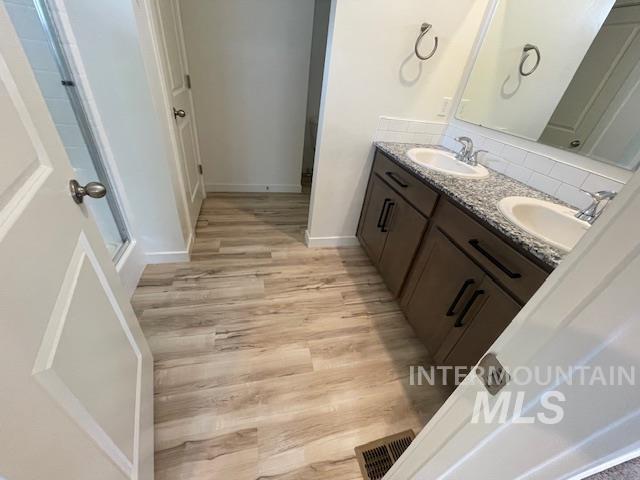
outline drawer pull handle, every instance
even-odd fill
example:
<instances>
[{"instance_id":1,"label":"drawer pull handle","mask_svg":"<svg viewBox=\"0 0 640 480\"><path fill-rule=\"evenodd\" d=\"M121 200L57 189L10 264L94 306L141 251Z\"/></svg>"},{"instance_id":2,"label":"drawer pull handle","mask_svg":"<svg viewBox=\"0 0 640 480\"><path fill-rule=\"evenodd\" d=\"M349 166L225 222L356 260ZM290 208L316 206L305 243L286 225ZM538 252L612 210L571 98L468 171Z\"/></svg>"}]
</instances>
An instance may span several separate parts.
<instances>
[{"instance_id":1,"label":"drawer pull handle","mask_svg":"<svg viewBox=\"0 0 640 480\"><path fill-rule=\"evenodd\" d=\"M519 273L513 272L501 263L492 255L483 248L480 244L479 240L473 239L469 240L469 244L480 253L484 256L511 279L517 279L523 276Z\"/></svg>"},{"instance_id":2,"label":"drawer pull handle","mask_svg":"<svg viewBox=\"0 0 640 480\"><path fill-rule=\"evenodd\" d=\"M455 313L455 309L457 305L461 299L468 288L476 282L472 279L467 279L464 283L457 294L448 310L447 311L446 316L449 317L453 316Z\"/></svg>"},{"instance_id":3,"label":"drawer pull handle","mask_svg":"<svg viewBox=\"0 0 640 480\"><path fill-rule=\"evenodd\" d=\"M398 185L403 188L407 188L409 185L396 174L394 172L388 171L385 174L390 178Z\"/></svg>"},{"instance_id":4,"label":"drawer pull handle","mask_svg":"<svg viewBox=\"0 0 640 480\"><path fill-rule=\"evenodd\" d=\"M384 216L387 205L391 200L392 199L386 198L384 201L377 224L378 229L379 228L382 228L383 224L383 216Z\"/></svg>"},{"instance_id":5,"label":"drawer pull handle","mask_svg":"<svg viewBox=\"0 0 640 480\"><path fill-rule=\"evenodd\" d=\"M463 321L465 317L473 305L479 297L485 294L485 290L476 290L470 300L467 303L460 314L453 327L460 328L465 325Z\"/></svg>"},{"instance_id":6,"label":"drawer pull handle","mask_svg":"<svg viewBox=\"0 0 640 480\"><path fill-rule=\"evenodd\" d=\"M386 212L384 213L384 217L382 221L381 232L386 233L389 231L386 229L390 214L392 210L395 205L395 202L391 201L390 200L387 204Z\"/></svg>"}]
</instances>

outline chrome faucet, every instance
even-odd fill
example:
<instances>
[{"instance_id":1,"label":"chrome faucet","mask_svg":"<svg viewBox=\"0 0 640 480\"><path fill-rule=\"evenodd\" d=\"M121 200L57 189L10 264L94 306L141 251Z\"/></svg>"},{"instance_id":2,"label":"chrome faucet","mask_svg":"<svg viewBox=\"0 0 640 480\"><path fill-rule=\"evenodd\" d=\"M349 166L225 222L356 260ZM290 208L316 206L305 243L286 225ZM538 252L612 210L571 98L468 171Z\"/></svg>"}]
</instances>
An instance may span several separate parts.
<instances>
[{"instance_id":1,"label":"chrome faucet","mask_svg":"<svg viewBox=\"0 0 640 480\"><path fill-rule=\"evenodd\" d=\"M455 141L461 144L462 148L460 152L456 154L456 159L463 162L468 163L472 154L474 146L471 138L463 136L455 138Z\"/></svg>"},{"instance_id":2,"label":"chrome faucet","mask_svg":"<svg viewBox=\"0 0 640 480\"><path fill-rule=\"evenodd\" d=\"M478 164L478 155L481 153L490 153L486 150L476 150L470 155L467 163L472 166L477 166Z\"/></svg>"},{"instance_id":3,"label":"chrome faucet","mask_svg":"<svg viewBox=\"0 0 640 480\"><path fill-rule=\"evenodd\" d=\"M474 147L472 139L468 137L458 137L455 139L458 143L462 144L462 148L460 152L456 154L456 159L472 166L478 166L478 154L483 153L489 153L485 150L478 150L474 152Z\"/></svg>"},{"instance_id":4,"label":"chrome faucet","mask_svg":"<svg viewBox=\"0 0 640 480\"><path fill-rule=\"evenodd\" d=\"M611 200L617 196L617 192L611 191L599 191L595 193L587 192L583 192L591 196L592 202L589 206L575 214L575 217L592 225L604 210L600 207L603 201L607 200Z\"/></svg>"}]
</instances>

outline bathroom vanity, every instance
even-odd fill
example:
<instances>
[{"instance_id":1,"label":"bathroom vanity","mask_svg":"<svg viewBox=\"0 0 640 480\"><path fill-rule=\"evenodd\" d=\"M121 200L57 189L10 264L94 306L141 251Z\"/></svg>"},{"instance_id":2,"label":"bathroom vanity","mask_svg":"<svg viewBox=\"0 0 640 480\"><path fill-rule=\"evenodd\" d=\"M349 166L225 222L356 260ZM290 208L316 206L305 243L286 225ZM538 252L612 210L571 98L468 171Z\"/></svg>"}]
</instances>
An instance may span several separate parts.
<instances>
[{"instance_id":1,"label":"bathroom vanity","mask_svg":"<svg viewBox=\"0 0 640 480\"><path fill-rule=\"evenodd\" d=\"M510 196L520 196L558 202L545 194L491 170L485 178L476 179L458 178L423 167L411 160L407 153L414 145L387 143L378 143L357 233L360 242L380 272L389 289L397 297L410 324L439 365L474 365L542 284L561 259L563 253L514 226L498 211L497 204L501 199Z\"/></svg>"}]
</instances>

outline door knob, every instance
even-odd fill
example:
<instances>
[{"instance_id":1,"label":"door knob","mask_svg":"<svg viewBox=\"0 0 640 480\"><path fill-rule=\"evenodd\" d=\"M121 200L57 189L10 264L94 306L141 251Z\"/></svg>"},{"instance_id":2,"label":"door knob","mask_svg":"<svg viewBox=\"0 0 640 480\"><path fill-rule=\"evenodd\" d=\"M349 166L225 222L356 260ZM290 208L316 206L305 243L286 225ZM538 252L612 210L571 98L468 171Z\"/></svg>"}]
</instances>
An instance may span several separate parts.
<instances>
[{"instance_id":1,"label":"door knob","mask_svg":"<svg viewBox=\"0 0 640 480\"><path fill-rule=\"evenodd\" d=\"M177 118L179 117L182 118L186 117L186 113L184 109L177 110L174 106L173 110L174 118L178 119Z\"/></svg>"},{"instance_id":2,"label":"door knob","mask_svg":"<svg viewBox=\"0 0 640 480\"><path fill-rule=\"evenodd\" d=\"M69 183L71 194L74 200L78 204L82 204L85 196L88 196L96 199L105 197L107 190L105 186L101 183L97 182L91 182L84 186L82 186L73 178Z\"/></svg>"}]
</instances>

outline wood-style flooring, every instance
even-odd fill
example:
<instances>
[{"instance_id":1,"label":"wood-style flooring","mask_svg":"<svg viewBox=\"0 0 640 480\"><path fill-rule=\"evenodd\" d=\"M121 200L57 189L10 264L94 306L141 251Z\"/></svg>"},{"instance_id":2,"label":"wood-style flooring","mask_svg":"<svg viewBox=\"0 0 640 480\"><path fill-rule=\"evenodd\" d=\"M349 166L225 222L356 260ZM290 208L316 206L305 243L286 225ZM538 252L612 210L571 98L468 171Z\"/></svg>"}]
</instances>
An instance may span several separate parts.
<instances>
[{"instance_id":1,"label":"wood-style flooring","mask_svg":"<svg viewBox=\"0 0 640 480\"><path fill-rule=\"evenodd\" d=\"M197 235L190 263L147 266L134 297L134 305L155 357L156 480L211 479L315 479L348 480L361 478L353 447L410 428L418 432L441 405L448 393L439 387L409 386L409 365L428 365L428 354L413 333L362 248L308 249L303 242L309 199L307 194L215 194L206 199L198 222Z\"/></svg>"}]
</instances>

